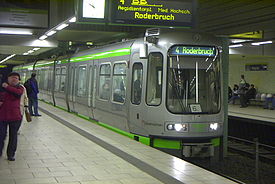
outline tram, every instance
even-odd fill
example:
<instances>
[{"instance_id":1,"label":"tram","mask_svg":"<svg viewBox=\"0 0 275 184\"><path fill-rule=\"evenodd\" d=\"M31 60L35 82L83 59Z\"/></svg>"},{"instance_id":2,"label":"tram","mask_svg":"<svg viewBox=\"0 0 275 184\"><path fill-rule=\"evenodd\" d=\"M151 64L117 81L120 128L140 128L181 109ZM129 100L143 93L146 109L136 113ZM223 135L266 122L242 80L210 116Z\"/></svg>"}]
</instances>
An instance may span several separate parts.
<instances>
[{"instance_id":1,"label":"tram","mask_svg":"<svg viewBox=\"0 0 275 184\"><path fill-rule=\"evenodd\" d=\"M39 98L69 111L77 113L133 135L136 140L144 141L149 145L161 149L177 149L184 157L213 156L215 151L219 147L222 140L224 114L223 105L221 52L221 39L209 34L189 31L165 30L154 28L147 30L144 37L81 51L73 55L60 57L54 60L45 60L13 68L22 75L23 80L28 78L35 71L40 89Z\"/></svg>"}]
</instances>

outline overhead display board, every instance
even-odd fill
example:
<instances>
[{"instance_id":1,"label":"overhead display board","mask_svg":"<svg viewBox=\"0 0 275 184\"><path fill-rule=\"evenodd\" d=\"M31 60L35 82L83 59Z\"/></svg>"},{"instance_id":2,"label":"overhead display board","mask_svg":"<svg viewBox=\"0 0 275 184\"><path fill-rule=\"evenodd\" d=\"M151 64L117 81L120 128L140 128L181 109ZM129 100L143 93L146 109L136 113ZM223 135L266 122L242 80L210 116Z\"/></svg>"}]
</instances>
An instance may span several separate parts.
<instances>
[{"instance_id":1,"label":"overhead display board","mask_svg":"<svg viewBox=\"0 0 275 184\"><path fill-rule=\"evenodd\" d=\"M212 46L206 47L208 46L183 46L179 45L181 46L173 46L169 51L169 55L189 56L197 56L214 57L216 54L216 48Z\"/></svg>"},{"instance_id":2,"label":"overhead display board","mask_svg":"<svg viewBox=\"0 0 275 184\"><path fill-rule=\"evenodd\" d=\"M49 0L1 0L0 3L0 26L8 26L25 27L46 28L48 27L48 20L49 4Z\"/></svg>"},{"instance_id":3,"label":"overhead display board","mask_svg":"<svg viewBox=\"0 0 275 184\"><path fill-rule=\"evenodd\" d=\"M197 1L191 0L111 0L111 22L114 24L128 24L143 25L166 26L171 26L192 27L196 23L194 18L195 12L195 2Z\"/></svg>"}]
</instances>

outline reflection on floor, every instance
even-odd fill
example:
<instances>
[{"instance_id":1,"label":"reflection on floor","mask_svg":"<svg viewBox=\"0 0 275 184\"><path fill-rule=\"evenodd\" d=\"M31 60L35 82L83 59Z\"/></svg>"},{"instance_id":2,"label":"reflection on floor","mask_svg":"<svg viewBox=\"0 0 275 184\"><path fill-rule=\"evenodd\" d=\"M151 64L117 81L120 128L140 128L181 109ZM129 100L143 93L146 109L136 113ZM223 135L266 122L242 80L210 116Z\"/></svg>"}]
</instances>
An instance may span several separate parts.
<instances>
[{"instance_id":1,"label":"reflection on floor","mask_svg":"<svg viewBox=\"0 0 275 184\"><path fill-rule=\"evenodd\" d=\"M252 105L245 108L240 108L240 105L235 105L229 104L228 107L228 115L231 116L235 116L245 118L253 119L258 120L271 122L275 123L275 110L263 109L263 107L259 106Z\"/></svg>"}]
</instances>

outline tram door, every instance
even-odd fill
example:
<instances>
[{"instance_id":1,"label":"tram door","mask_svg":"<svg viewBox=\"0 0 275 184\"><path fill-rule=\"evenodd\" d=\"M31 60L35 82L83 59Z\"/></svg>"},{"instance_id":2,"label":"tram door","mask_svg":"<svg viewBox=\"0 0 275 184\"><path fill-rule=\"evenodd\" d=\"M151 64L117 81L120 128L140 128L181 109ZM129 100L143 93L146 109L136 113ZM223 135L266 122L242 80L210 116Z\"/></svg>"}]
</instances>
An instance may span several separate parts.
<instances>
[{"instance_id":1,"label":"tram door","mask_svg":"<svg viewBox=\"0 0 275 184\"><path fill-rule=\"evenodd\" d=\"M70 110L71 112L75 112L74 101L75 101L74 92L74 86L76 81L74 80L75 78L76 66L75 68L74 64L70 64L69 69L68 75L69 77L68 79L69 83L69 87L68 94L69 92L68 98L69 96L69 104Z\"/></svg>"},{"instance_id":2,"label":"tram door","mask_svg":"<svg viewBox=\"0 0 275 184\"><path fill-rule=\"evenodd\" d=\"M142 119L143 121L142 113L144 105L142 99L144 99L144 78L143 63L141 62L136 62L132 64L132 69L131 94L131 98L129 116L130 120L129 121L130 131L138 134L142 134L144 133L143 128L144 130Z\"/></svg>"},{"instance_id":3,"label":"tram door","mask_svg":"<svg viewBox=\"0 0 275 184\"><path fill-rule=\"evenodd\" d=\"M88 104L90 111L89 113L91 114L90 116L91 118L95 118L94 115L95 102L96 88L96 80L97 82L96 75L96 65L93 64L95 63L92 63L89 68L89 78L88 95Z\"/></svg>"}]
</instances>

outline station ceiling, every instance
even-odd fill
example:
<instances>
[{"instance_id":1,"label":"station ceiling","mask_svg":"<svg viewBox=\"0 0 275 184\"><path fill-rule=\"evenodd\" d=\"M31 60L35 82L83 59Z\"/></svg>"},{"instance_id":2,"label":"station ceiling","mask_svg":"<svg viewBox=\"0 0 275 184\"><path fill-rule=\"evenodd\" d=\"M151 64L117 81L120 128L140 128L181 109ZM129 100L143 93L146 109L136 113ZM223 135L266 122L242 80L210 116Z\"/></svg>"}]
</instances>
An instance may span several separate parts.
<instances>
[{"instance_id":1,"label":"station ceiling","mask_svg":"<svg viewBox=\"0 0 275 184\"><path fill-rule=\"evenodd\" d=\"M35 59L49 57L56 52L62 52L62 49L67 48L68 42L70 41L78 46L80 46L87 42L91 42L95 45L102 45L113 42L121 41L122 39L126 39L143 36L147 27L127 26L109 26L94 24L72 24L65 29L52 36L50 40L44 41L44 47L26 56L22 54L36 47L34 42L50 28L58 24L69 17L72 10L71 5L73 4L72 0L64 1L66 0L50 0L50 5L49 28L45 29L37 29L23 28L23 29L32 31L34 34L30 36L6 35L0 34L0 61L13 53L17 55L5 62L5 64L13 64L15 65L34 61ZM241 1L231 0L222 0L218 1L208 0L198 0L197 3L198 7L197 12L197 24L195 28L196 30L209 32L221 36L228 36L241 33L256 34L261 33L261 38L255 38L262 40L275 40L275 0L245 0ZM7 28L0 27L0 31ZM16 29L18 28L11 27L11 29ZM67 2L68 6L64 6Z\"/></svg>"}]
</instances>

